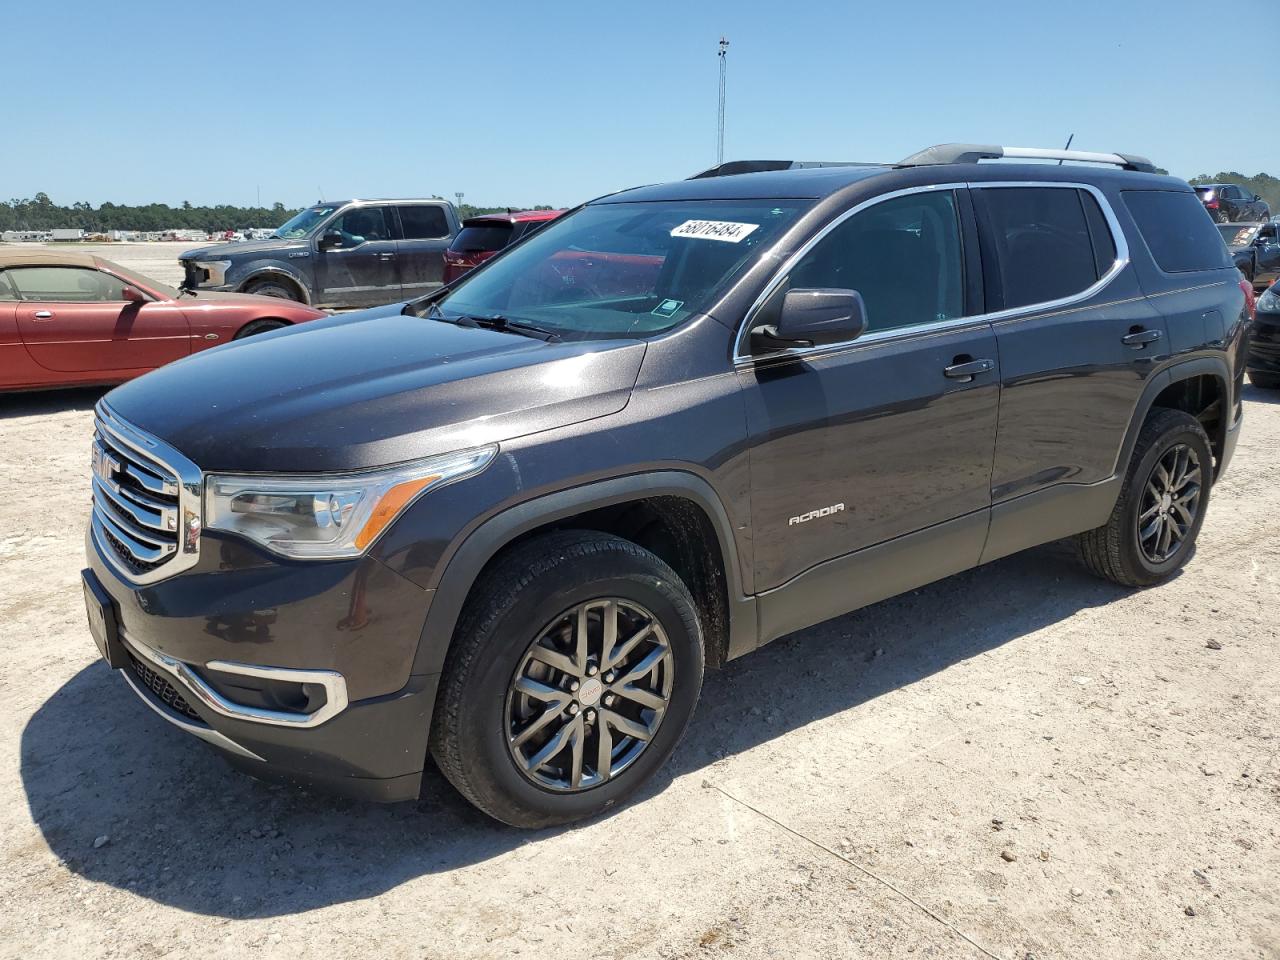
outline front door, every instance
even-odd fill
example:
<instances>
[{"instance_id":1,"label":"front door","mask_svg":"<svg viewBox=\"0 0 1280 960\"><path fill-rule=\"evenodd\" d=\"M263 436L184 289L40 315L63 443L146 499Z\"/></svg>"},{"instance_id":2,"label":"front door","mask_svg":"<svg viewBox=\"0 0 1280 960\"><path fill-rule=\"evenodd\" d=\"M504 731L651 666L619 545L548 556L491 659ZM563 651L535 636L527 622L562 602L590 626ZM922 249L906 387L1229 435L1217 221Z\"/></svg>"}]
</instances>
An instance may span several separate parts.
<instances>
[{"instance_id":1,"label":"front door","mask_svg":"<svg viewBox=\"0 0 1280 960\"><path fill-rule=\"evenodd\" d=\"M341 307L362 307L393 303L401 298L401 283L390 208L381 206L350 207L324 228L318 241L318 305Z\"/></svg>"},{"instance_id":2,"label":"front door","mask_svg":"<svg viewBox=\"0 0 1280 960\"><path fill-rule=\"evenodd\" d=\"M838 225L801 257L748 325L765 323L787 289L838 288L858 290L867 308L868 332L846 345L740 357L736 363L747 409L756 587L762 592L784 585L819 564L966 516L963 536L948 541L956 571L977 564L985 535L999 393L999 368L994 335L977 305L967 292L965 254L959 213L963 191L937 189L911 193L868 205ZM843 597L833 597L831 612L838 612Z\"/></svg>"},{"instance_id":3,"label":"front door","mask_svg":"<svg viewBox=\"0 0 1280 960\"><path fill-rule=\"evenodd\" d=\"M396 242L404 298L409 299L423 295L441 284L443 278L444 254L451 241L450 224L442 206L435 204L404 204L397 207L401 228L401 239Z\"/></svg>"},{"instance_id":4,"label":"front door","mask_svg":"<svg viewBox=\"0 0 1280 960\"><path fill-rule=\"evenodd\" d=\"M165 303L141 303L125 300L121 292L125 282L112 275L89 267L31 266L10 268L5 274L17 292L16 314L19 333L33 362L48 370L73 373L134 371L155 368L190 353L189 326L181 311Z\"/></svg>"}]
</instances>

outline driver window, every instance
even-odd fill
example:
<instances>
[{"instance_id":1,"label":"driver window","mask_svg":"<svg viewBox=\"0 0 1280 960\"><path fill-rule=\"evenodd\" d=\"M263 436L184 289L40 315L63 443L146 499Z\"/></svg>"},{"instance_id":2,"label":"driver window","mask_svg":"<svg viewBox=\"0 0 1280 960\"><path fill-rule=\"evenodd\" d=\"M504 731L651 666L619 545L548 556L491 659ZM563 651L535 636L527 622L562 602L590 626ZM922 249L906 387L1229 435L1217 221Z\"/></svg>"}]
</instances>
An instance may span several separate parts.
<instances>
[{"instance_id":1,"label":"driver window","mask_svg":"<svg viewBox=\"0 0 1280 960\"><path fill-rule=\"evenodd\" d=\"M350 210L342 214L326 228L326 234L337 232L341 242L333 246L337 249L355 247L365 242L387 240L391 239L384 207L358 207Z\"/></svg>"},{"instance_id":2,"label":"driver window","mask_svg":"<svg viewBox=\"0 0 1280 960\"><path fill-rule=\"evenodd\" d=\"M928 323L963 315L963 258L954 192L941 190L911 194L875 204L837 226L799 261L790 273L785 289L836 288L858 290L865 303L869 332Z\"/></svg>"},{"instance_id":3,"label":"driver window","mask_svg":"<svg viewBox=\"0 0 1280 960\"><path fill-rule=\"evenodd\" d=\"M5 272L19 299L25 301L70 303L83 302L122 302L124 282L111 275L89 268L39 266L41 267L14 267Z\"/></svg>"}]
</instances>

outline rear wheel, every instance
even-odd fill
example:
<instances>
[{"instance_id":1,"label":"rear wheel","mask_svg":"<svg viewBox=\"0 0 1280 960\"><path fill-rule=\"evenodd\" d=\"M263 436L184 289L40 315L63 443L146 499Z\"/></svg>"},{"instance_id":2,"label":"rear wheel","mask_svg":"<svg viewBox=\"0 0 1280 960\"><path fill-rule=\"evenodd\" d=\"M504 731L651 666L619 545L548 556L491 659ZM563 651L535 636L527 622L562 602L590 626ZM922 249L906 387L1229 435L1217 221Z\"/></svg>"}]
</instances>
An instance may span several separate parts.
<instances>
[{"instance_id":1,"label":"rear wheel","mask_svg":"<svg viewBox=\"0 0 1280 960\"><path fill-rule=\"evenodd\" d=\"M251 336L283 328L288 325L285 321L276 319L260 319L248 323L237 333L233 339L238 340Z\"/></svg>"},{"instance_id":2,"label":"rear wheel","mask_svg":"<svg viewBox=\"0 0 1280 960\"><path fill-rule=\"evenodd\" d=\"M299 302L303 299L299 291L291 284L285 281L274 279L263 279L265 280L254 281L247 285L244 292L249 294L279 298Z\"/></svg>"},{"instance_id":3,"label":"rear wheel","mask_svg":"<svg viewBox=\"0 0 1280 960\"><path fill-rule=\"evenodd\" d=\"M1212 453L1207 434L1195 418L1182 411L1160 410L1152 414L1140 433L1117 503L1107 524L1078 536L1084 563L1097 575L1126 586L1146 586L1162 582L1183 565L1190 556L1205 515L1213 471Z\"/></svg>"},{"instance_id":4,"label":"rear wheel","mask_svg":"<svg viewBox=\"0 0 1280 960\"><path fill-rule=\"evenodd\" d=\"M704 661L703 642L695 605L684 583L663 560L633 543L600 532L572 531L539 536L509 552L477 585L464 611L447 660L430 748L442 772L470 802L494 818L516 826L534 828L566 823L602 812L630 797L665 763L685 731L700 692Z\"/></svg>"},{"instance_id":5,"label":"rear wheel","mask_svg":"<svg viewBox=\"0 0 1280 960\"><path fill-rule=\"evenodd\" d=\"M1280 389L1280 373L1258 372L1250 371L1248 374L1250 382L1257 387L1265 389Z\"/></svg>"}]
</instances>

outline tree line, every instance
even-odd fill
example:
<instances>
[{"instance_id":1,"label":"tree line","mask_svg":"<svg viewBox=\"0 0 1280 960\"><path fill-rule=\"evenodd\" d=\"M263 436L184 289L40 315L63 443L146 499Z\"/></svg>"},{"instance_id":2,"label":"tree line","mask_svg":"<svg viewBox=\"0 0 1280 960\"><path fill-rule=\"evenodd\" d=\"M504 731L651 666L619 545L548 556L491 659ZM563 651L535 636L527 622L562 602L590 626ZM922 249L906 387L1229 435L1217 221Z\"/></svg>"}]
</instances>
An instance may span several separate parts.
<instances>
[{"instance_id":1,"label":"tree line","mask_svg":"<svg viewBox=\"0 0 1280 960\"><path fill-rule=\"evenodd\" d=\"M153 232L174 229L200 230L209 233L250 228L276 228L300 211L276 202L270 207L243 207L231 205L195 206L185 200L178 208L165 204L127 205L105 202L96 208L86 202L77 202L67 206L56 204L42 191L29 199L16 198L0 203L0 231L11 230L41 231L80 228L89 233L104 233L114 230ZM480 207L464 203L458 210L462 219L484 213L504 212L508 207ZM513 207L509 209L552 209L544 204L536 207Z\"/></svg>"}]
</instances>

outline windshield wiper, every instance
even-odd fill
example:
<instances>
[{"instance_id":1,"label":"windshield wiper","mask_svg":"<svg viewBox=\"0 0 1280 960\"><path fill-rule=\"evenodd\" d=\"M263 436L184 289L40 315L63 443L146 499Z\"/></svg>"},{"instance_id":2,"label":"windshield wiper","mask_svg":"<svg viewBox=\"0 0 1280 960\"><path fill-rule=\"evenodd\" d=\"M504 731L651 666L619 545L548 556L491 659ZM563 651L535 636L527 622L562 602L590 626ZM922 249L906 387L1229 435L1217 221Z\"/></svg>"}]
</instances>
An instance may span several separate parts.
<instances>
[{"instance_id":1,"label":"windshield wiper","mask_svg":"<svg viewBox=\"0 0 1280 960\"><path fill-rule=\"evenodd\" d=\"M473 325L484 328L513 333L543 340L547 342L558 342L562 339L559 334L549 329L524 321L514 320L503 315L469 316L463 315L458 322L465 325L468 320Z\"/></svg>"}]
</instances>

